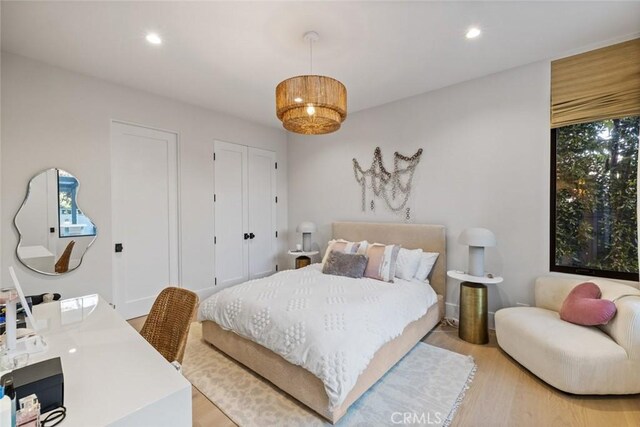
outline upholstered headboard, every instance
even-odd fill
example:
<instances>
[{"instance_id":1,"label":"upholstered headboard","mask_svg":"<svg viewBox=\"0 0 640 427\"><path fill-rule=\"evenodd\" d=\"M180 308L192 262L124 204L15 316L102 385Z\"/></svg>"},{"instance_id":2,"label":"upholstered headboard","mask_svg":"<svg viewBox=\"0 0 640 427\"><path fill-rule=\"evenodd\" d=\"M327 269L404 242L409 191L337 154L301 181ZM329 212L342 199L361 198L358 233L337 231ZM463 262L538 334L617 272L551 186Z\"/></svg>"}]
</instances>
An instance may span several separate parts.
<instances>
[{"instance_id":1,"label":"upholstered headboard","mask_svg":"<svg viewBox=\"0 0 640 427\"><path fill-rule=\"evenodd\" d=\"M334 239L343 239L351 241L357 241L366 240L372 243L399 244L408 249L422 249L426 252L436 252L440 254L429 278L431 285L438 295L446 296L446 246L445 227L441 225L415 224L381 223L347 222L334 222L332 226L332 234Z\"/></svg>"}]
</instances>

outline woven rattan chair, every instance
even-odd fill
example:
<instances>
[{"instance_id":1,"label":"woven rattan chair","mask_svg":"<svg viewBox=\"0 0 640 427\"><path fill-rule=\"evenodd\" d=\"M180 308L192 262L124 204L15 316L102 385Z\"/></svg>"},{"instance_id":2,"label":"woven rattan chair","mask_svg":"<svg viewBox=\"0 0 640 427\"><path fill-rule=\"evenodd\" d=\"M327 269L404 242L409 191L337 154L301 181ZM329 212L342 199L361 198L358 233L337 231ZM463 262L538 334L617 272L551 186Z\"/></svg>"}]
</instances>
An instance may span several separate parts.
<instances>
[{"instance_id":1,"label":"woven rattan chair","mask_svg":"<svg viewBox=\"0 0 640 427\"><path fill-rule=\"evenodd\" d=\"M69 242L58 261L55 264L55 273L64 273L68 271L69 267L70 257L74 247L75 242L73 240Z\"/></svg>"},{"instance_id":2,"label":"woven rattan chair","mask_svg":"<svg viewBox=\"0 0 640 427\"><path fill-rule=\"evenodd\" d=\"M141 334L167 361L172 362L176 361L182 363L190 326L194 316L199 299L195 293L185 289L174 287L168 287L161 291L156 299L150 312L141 330Z\"/></svg>"}]
</instances>

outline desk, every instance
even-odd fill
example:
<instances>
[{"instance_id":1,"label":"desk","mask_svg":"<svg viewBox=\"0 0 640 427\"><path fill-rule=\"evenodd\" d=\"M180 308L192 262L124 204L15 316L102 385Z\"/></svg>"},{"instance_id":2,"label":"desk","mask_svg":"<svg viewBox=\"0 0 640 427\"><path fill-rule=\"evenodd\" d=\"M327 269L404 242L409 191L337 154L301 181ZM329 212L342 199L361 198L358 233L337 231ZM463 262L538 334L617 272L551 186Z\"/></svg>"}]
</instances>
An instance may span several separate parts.
<instances>
[{"instance_id":1,"label":"desk","mask_svg":"<svg viewBox=\"0 0 640 427\"><path fill-rule=\"evenodd\" d=\"M192 403L190 383L171 365L114 310L98 294L54 302L34 306L34 316L41 328L39 332L47 342L48 348L45 352L30 355L29 364L55 357L61 357L64 376L64 400L68 415L59 427L117 426L192 426Z\"/></svg>"},{"instance_id":2,"label":"desk","mask_svg":"<svg viewBox=\"0 0 640 427\"><path fill-rule=\"evenodd\" d=\"M51 273L54 272L54 267L56 260L54 254L45 247L41 245L35 245L33 246L18 246L17 252L18 256L22 262L28 264L29 267L35 270Z\"/></svg>"}]
</instances>

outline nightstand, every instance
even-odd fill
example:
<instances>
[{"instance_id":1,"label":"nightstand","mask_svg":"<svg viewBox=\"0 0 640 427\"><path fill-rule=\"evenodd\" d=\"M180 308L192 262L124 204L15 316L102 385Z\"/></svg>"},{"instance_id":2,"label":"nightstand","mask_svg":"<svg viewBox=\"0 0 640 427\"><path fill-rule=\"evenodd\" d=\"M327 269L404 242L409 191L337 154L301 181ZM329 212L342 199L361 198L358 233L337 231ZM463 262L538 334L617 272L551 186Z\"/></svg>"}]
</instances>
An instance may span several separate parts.
<instances>
[{"instance_id":1,"label":"nightstand","mask_svg":"<svg viewBox=\"0 0 640 427\"><path fill-rule=\"evenodd\" d=\"M308 252L302 251L292 251L288 251L288 255L292 256L296 256L295 261L295 270L300 268L305 267L311 264L311 257L320 253L317 251L312 251Z\"/></svg>"},{"instance_id":2,"label":"nightstand","mask_svg":"<svg viewBox=\"0 0 640 427\"><path fill-rule=\"evenodd\" d=\"M459 337L468 342L475 344L485 344L489 342L488 329L488 315L487 288L486 284L497 284L503 281L503 277L474 276L458 271L451 270L447 272L448 277L461 281L460 290Z\"/></svg>"}]
</instances>

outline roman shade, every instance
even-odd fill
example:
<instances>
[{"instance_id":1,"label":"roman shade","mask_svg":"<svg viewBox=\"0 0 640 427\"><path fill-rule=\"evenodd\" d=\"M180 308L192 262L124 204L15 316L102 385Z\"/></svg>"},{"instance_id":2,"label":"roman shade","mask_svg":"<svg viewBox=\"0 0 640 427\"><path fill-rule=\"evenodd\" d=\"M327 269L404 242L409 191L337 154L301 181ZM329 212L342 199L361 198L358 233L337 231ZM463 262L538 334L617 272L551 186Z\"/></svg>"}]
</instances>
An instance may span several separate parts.
<instances>
[{"instance_id":1,"label":"roman shade","mask_svg":"<svg viewBox=\"0 0 640 427\"><path fill-rule=\"evenodd\" d=\"M551 127L553 128L598 120L636 115L640 115L640 38L554 61L551 64Z\"/></svg>"}]
</instances>

